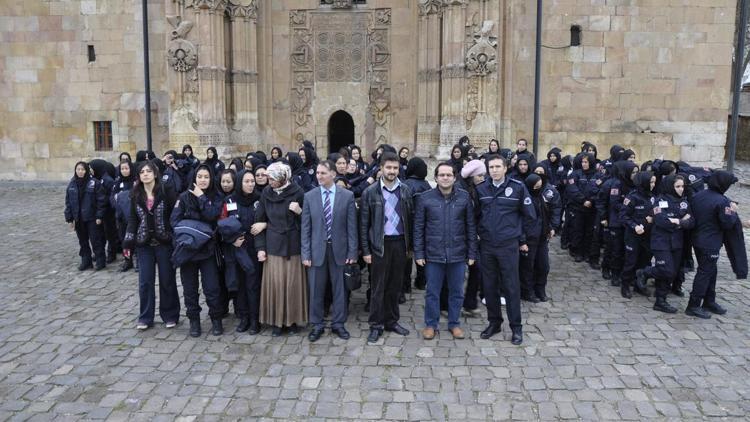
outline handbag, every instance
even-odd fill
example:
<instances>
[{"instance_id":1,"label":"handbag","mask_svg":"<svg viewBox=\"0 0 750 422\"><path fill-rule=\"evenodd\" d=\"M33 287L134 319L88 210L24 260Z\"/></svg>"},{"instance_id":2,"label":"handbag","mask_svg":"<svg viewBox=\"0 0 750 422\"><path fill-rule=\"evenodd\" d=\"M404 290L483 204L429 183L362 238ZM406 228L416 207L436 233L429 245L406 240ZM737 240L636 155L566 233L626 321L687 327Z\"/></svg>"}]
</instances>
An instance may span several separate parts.
<instances>
[{"instance_id":1,"label":"handbag","mask_svg":"<svg viewBox=\"0 0 750 422\"><path fill-rule=\"evenodd\" d=\"M349 291L353 291L358 290L361 286L361 274L360 269L358 264L354 263L355 264L347 264L344 269L344 280L346 287Z\"/></svg>"}]
</instances>

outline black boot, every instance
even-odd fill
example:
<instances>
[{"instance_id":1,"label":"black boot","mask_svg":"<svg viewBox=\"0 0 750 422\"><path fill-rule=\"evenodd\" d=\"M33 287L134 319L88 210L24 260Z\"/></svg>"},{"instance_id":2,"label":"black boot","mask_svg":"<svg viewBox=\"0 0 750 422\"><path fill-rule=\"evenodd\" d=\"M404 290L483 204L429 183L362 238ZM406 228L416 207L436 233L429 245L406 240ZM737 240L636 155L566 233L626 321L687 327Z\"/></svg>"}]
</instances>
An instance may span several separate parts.
<instances>
[{"instance_id":1,"label":"black boot","mask_svg":"<svg viewBox=\"0 0 750 422\"><path fill-rule=\"evenodd\" d=\"M414 285L415 289L420 290L425 290L426 284L424 280L422 279L417 278L415 281Z\"/></svg>"},{"instance_id":2,"label":"black boot","mask_svg":"<svg viewBox=\"0 0 750 422\"><path fill-rule=\"evenodd\" d=\"M132 268L133 268L133 266L132 259L126 258L124 258L122 263L119 269L120 272L126 272Z\"/></svg>"},{"instance_id":3,"label":"black boot","mask_svg":"<svg viewBox=\"0 0 750 422\"><path fill-rule=\"evenodd\" d=\"M636 285L633 289L634 292L639 294L645 297L650 297L650 292L648 288L647 287L642 289L637 286Z\"/></svg>"},{"instance_id":4,"label":"black boot","mask_svg":"<svg viewBox=\"0 0 750 422\"><path fill-rule=\"evenodd\" d=\"M671 290L671 293L676 296L679 297L684 297L685 295L684 291L683 291L681 286L673 286Z\"/></svg>"},{"instance_id":5,"label":"black boot","mask_svg":"<svg viewBox=\"0 0 750 422\"><path fill-rule=\"evenodd\" d=\"M611 286L615 286L616 287L621 285L621 275L618 273L612 272L612 274L610 282Z\"/></svg>"},{"instance_id":6,"label":"black boot","mask_svg":"<svg viewBox=\"0 0 750 422\"><path fill-rule=\"evenodd\" d=\"M212 327L211 334L217 336L222 335L223 333L223 325L221 317L216 319L212 319Z\"/></svg>"},{"instance_id":7,"label":"black boot","mask_svg":"<svg viewBox=\"0 0 750 422\"><path fill-rule=\"evenodd\" d=\"M711 314L706 310L700 306L702 299L691 296L686 309L685 312L686 315L697 317L703 319L711 319Z\"/></svg>"},{"instance_id":8,"label":"black boot","mask_svg":"<svg viewBox=\"0 0 750 422\"><path fill-rule=\"evenodd\" d=\"M111 251L107 253L106 259L106 263L109 264L114 263L112 262L116 261L117 256L115 252L113 251Z\"/></svg>"},{"instance_id":9,"label":"black boot","mask_svg":"<svg viewBox=\"0 0 750 422\"><path fill-rule=\"evenodd\" d=\"M537 298L538 298L540 302L547 302L549 299L547 295L546 294L546 289L543 287L539 288L535 288L535 294Z\"/></svg>"},{"instance_id":10,"label":"black boot","mask_svg":"<svg viewBox=\"0 0 750 422\"><path fill-rule=\"evenodd\" d=\"M518 345L522 344L523 340L522 330L521 326L516 328L512 328L512 334L511 343L514 345Z\"/></svg>"},{"instance_id":11,"label":"black boot","mask_svg":"<svg viewBox=\"0 0 750 422\"><path fill-rule=\"evenodd\" d=\"M672 314L677 312L677 309L671 305L666 301L666 298L656 298L655 305L654 303L653 309L661 312L668 313Z\"/></svg>"},{"instance_id":12,"label":"black boot","mask_svg":"<svg viewBox=\"0 0 750 422\"><path fill-rule=\"evenodd\" d=\"M84 271L85 270L93 267L93 265L91 257L85 258L87 257L82 257L81 262L78 267L79 272L80 271Z\"/></svg>"},{"instance_id":13,"label":"black boot","mask_svg":"<svg viewBox=\"0 0 750 422\"><path fill-rule=\"evenodd\" d=\"M598 261L593 259L588 261L590 268L594 269L595 270L599 270L601 267Z\"/></svg>"},{"instance_id":14,"label":"black boot","mask_svg":"<svg viewBox=\"0 0 750 422\"><path fill-rule=\"evenodd\" d=\"M643 290L645 290L647 286L646 282L647 280L645 272L643 269L638 269L637 271L636 269L636 274L635 287L636 291Z\"/></svg>"},{"instance_id":15,"label":"black boot","mask_svg":"<svg viewBox=\"0 0 750 422\"><path fill-rule=\"evenodd\" d=\"M200 337L201 335L201 326L200 321L197 317L196 319L190 319L190 328L189 333L191 337Z\"/></svg>"},{"instance_id":16,"label":"black boot","mask_svg":"<svg viewBox=\"0 0 750 422\"><path fill-rule=\"evenodd\" d=\"M241 318L236 328L236 332L240 333L248 330L250 326L250 321L249 317L244 317L242 318Z\"/></svg>"},{"instance_id":17,"label":"black boot","mask_svg":"<svg viewBox=\"0 0 750 422\"><path fill-rule=\"evenodd\" d=\"M261 329L259 322L256 320L250 320L250 325L248 330L248 334L253 335L257 335L260 331L260 327Z\"/></svg>"},{"instance_id":18,"label":"black boot","mask_svg":"<svg viewBox=\"0 0 750 422\"><path fill-rule=\"evenodd\" d=\"M602 274L602 278L606 280L611 280L612 278L612 273L610 269L605 267L603 267L601 272Z\"/></svg>"},{"instance_id":19,"label":"black boot","mask_svg":"<svg viewBox=\"0 0 750 422\"><path fill-rule=\"evenodd\" d=\"M621 283L620 288L621 286L621 294L623 298L630 299L632 298L632 294L629 285L625 283Z\"/></svg>"},{"instance_id":20,"label":"black boot","mask_svg":"<svg viewBox=\"0 0 750 422\"><path fill-rule=\"evenodd\" d=\"M703 302L702 308L707 311L718 315L723 315L727 313L727 310L714 301L709 302L705 300Z\"/></svg>"}]
</instances>

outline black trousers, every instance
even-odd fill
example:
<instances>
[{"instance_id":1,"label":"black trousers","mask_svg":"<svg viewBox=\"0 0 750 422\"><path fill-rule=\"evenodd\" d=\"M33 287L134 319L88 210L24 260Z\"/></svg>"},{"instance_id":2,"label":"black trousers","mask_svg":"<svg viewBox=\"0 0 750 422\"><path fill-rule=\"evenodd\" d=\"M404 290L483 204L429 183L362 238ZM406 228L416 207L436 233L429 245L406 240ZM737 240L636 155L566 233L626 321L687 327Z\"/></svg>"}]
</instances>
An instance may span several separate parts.
<instances>
[{"instance_id":1,"label":"black trousers","mask_svg":"<svg viewBox=\"0 0 750 422\"><path fill-rule=\"evenodd\" d=\"M636 234L633 230L628 228L625 232L625 260L622 272L622 283L628 286L633 286L635 279L635 274L638 269L643 269L649 265L652 257L650 246L650 235L646 233L642 235Z\"/></svg>"},{"instance_id":2,"label":"black trousers","mask_svg":"<svg viewBox=\"0 0 750 422\"><path fill-rule=\"evenodd\" d=\"M398 299L402 288L404 269L407 261L405 239L401 237L390 238L386 237L384 241L384 253L382 257L372 254L370 311L369 322L371 328L382 328L390 326L398 322L400 318Z\"/></svg>"},{"instance_id":3,"label":"black trousers","mask_svg":"<svg viewBox=\"0 0 750 422\"><path fill-rule=\"evenodd\" d=\"M465 290L463 307L467 310L474 310L478 308L478 295L483 298L482 289L481 260L477 259L473 266L469 266L469 271L468 278Z\"/></svg>"},{"instance_id":4,"label":"black trousers","mask_svg":"<svg viewBox=\"0 0 750 422\"><path fill-rule=\"evenodd\" d=\"M406 293L411 292L411 278L413 270L414 264L414 258L407 258L406 264L404 268L404 276L402 292ZM417 286L418 285L425 286L426 283L425 278L424 267L416 265L416 275L414 281L414 285Z\"/></svg>"},{"instance_id":5,"label":"black trousers","mask_svg":"<svg viewBox=\"0 0 750 422\"><path fill-rule=\"evenodd\" d=\"M519 245L513 241L510 245L498 248L481 247L482 275L483 287L488 314L489 323L501 324L503 320L501 310L500 297L501 291L506 300L506 310L509 322L510 328L518 328L522 327L520 298L519 265Z\"/></svg>"},{"instance_id":6,"label":"black trousers","mask_svg":"<svg viewBox=\"0 0 750 422\"><path fill-rule=\"evenodd\" d=\"M528 253L521 254L520 261L520 269L521 291L524 295L533 293L538 296L545 292L549 270L549 243L547 239L535 239L527 238Z\"/></svg>"},{"instance_id":7,"label":"black trousers","mask_svg":"<svg viewBox=\"0 0 750 422\"><path fill-rule=\"evenodd\" d=\"M191 261L184 264L180 267L181 282L183 286L184 301L186 309L186 314L189 319L199 319L201 310L199 303L199 272L200 274L200 281L206 300L209 310L209 315L211 319L218 319L222 317L223 311L220 299L220 291L218 275L218 269L215 256L213 254L209 257L199 261Z\"/></svg>"},{"instance_id":8,"label":"black trousers","mask_svg":"<svg viewBox=\"0 0 750 422\"><path fill-rule=\"evenodd\" d=\"M589 261L597 261L600 255L598 236L598 224L596 216L596 211L593 209L571 209L570 214L571 218L570 247L576 255L582 256Z\"/></svg>"},{"instance_id":9,"label":"black trousers","mask_svg":"<svg viewBox=\"0 0 750 422\"><path fill-rule=\"evenodd\" d=\"M261 279L258 262L254 262L257 270L251 273L244 271L239 264L235 263L237 267L238 283L238 290L234 300L235 312L240 318L248 318L253 321L259 321L259 315L260 296L261 286Z\"/></svg>"},{"instance_id":10,"label":"black trousers","mask_svg":"<svg viewBox=\"0 0 750 422\"><path fill-rule=\"evenodd\" d=\"M647 278L655 278L656 282L655 284L656 288L655 293L655 298L666 298L672 286L675 285L675 280L682 271L682 249L674 250L656 250L652 251L655 259L655 265L644 268L644 272Z\"/></svg>"},{"instance_id":11,"label":"black trousers","mask_svg":"<svg viewBox=\"0 0 750 422\"><path fill-rule=\"evenodd\" d=\"M91 255L93 250L94 255L97 265L105 265L104 234L103 229L101 225L97 225L95 221L81 222L83 221L75 221L75 229L79 242L79 255L85 263L91 263Z\"/></svg>"},{"instance_id":12,"label":"black trousers","mask_svg":"<svg viewBox=\"0 0 750 422\"><path fill-rule=\"evenodd\" d=\"M693 288L690 294L691 299L701 299L706 303L714 303L716 299L716 290L715 292L718 271L717 264L719 256L719 251L699 248L695 248L696 256L698 265L693 283Z\"/></svg>"},{"instance_id":13,"label":"black trousers","mask_svg":"<svg viewBox=\"0 0 750 422\"><path fill-rule=\"evenodd\" d=\"M109 209L104 213L103 224L107 245L106 250L108 255L112 255L121 250L120 243L119 233L117 228L115 210Z\"/></svg>"},{"instance_id":14,"label":"black trousers","mask_svg":"<svg viewBox=\"0 0 750 422\"><path fill-rule=\"evenodd\" d=\"M609 253L610 255L608 267L615 274L621 274L623 268L625 252L624 239L624 229L621 227L613 227L608 229L608 233Z\"/></svg>"}]
</instances>

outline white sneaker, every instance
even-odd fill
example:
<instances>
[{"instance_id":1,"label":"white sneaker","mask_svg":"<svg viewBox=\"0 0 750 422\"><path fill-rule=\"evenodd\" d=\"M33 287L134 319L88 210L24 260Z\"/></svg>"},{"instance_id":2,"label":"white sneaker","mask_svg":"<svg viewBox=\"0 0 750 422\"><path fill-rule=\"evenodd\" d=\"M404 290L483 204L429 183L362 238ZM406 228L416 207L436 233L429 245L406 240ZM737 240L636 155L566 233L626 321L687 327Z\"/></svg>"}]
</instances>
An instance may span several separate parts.
<instances>
[{"instance_id":1,"label":"white sneaker","mask_svg":"<svg viewBox=\"0 0 750 422\"><path fill-rule=\"evenodd\" d=\"M175 327L176 326L176 322L168 322L165 324L166 328L170 329Z\"/></svg>"},{"instance_id":2,"label":"white sneaker","mask_svg":"<svg viewBox=\"0 0 750 422\"><path fill-rule=\"evenodd\" d=\"M500 300L501 305L504 305L502 306L506 305L506 301L504 297L501 297Z\"/></svg>"},{"instance_id":3,"label":"white sneaker","mask_svg":"<svg viewBox=\"0 0 750 422\"><path fill-rule=\"evenodd\" d=\"M482 300L483 301L481 301L483 305L486 305L486 301L483 297Z\"/></svg>"},{"instance_id":4,"label":"white sneaker","mask_svg":"<svg viewBox=\"0 0 750 422\"><path fill-rule=\"evenodd\" d=\"M136 327L139 330L144 330L148 329L148 325L144 323L138 323Z\"/></svg>"}]
</instances>

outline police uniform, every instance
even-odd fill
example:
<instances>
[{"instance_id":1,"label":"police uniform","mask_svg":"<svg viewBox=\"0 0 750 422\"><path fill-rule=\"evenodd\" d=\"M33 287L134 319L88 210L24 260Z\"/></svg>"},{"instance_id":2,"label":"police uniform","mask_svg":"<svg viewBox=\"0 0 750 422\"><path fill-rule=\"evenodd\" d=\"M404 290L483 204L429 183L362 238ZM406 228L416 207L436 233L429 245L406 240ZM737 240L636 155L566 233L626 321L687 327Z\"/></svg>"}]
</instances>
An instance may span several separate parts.
<instances>
[{"instance_id":1,"label":"police uniform","mask_svg":"<svg viewBox=\"0 0 750 422\"><path fill-rule=\"evenodd\" d=\"M589 156L590 168L586 171L579 169L574 171L569 179L566 189L566 195L569 201L569 213L571 226L570 230L570 246L577 262L588 260L594 267L594 262L598 266L600 252L597 232L598 224L596 220L597 215L595 207L596 200L602 180L600 175L596 170L594 161L589 154L585 154ZM579 164L584 155L575 158ZM590 207L583 206L586 201L591 203Z\"/></svg>"},{"instance_id":2,"label":"police uniform","mask_svg":"<svg viewBox=\"0 0 750 422\"><path fill-rule=\"evenodd\" d=\"M636 279L636 270L643 268L650 263L651 257L650 245L651 219L651 214L656 199L650 194L650 187L644 186L650 184L651 172L644 172L636 175L636 190L632 191L625 197L620 218L625 227L624 241L625 245L625 261L622 274L621 292L624 297L630 297L630 288ZM637 234L634 228L642 224L644 231L641 235ZM635 291L645 295L649 295L645 289L639 288Z\"/></svg>"}]
</instances>

